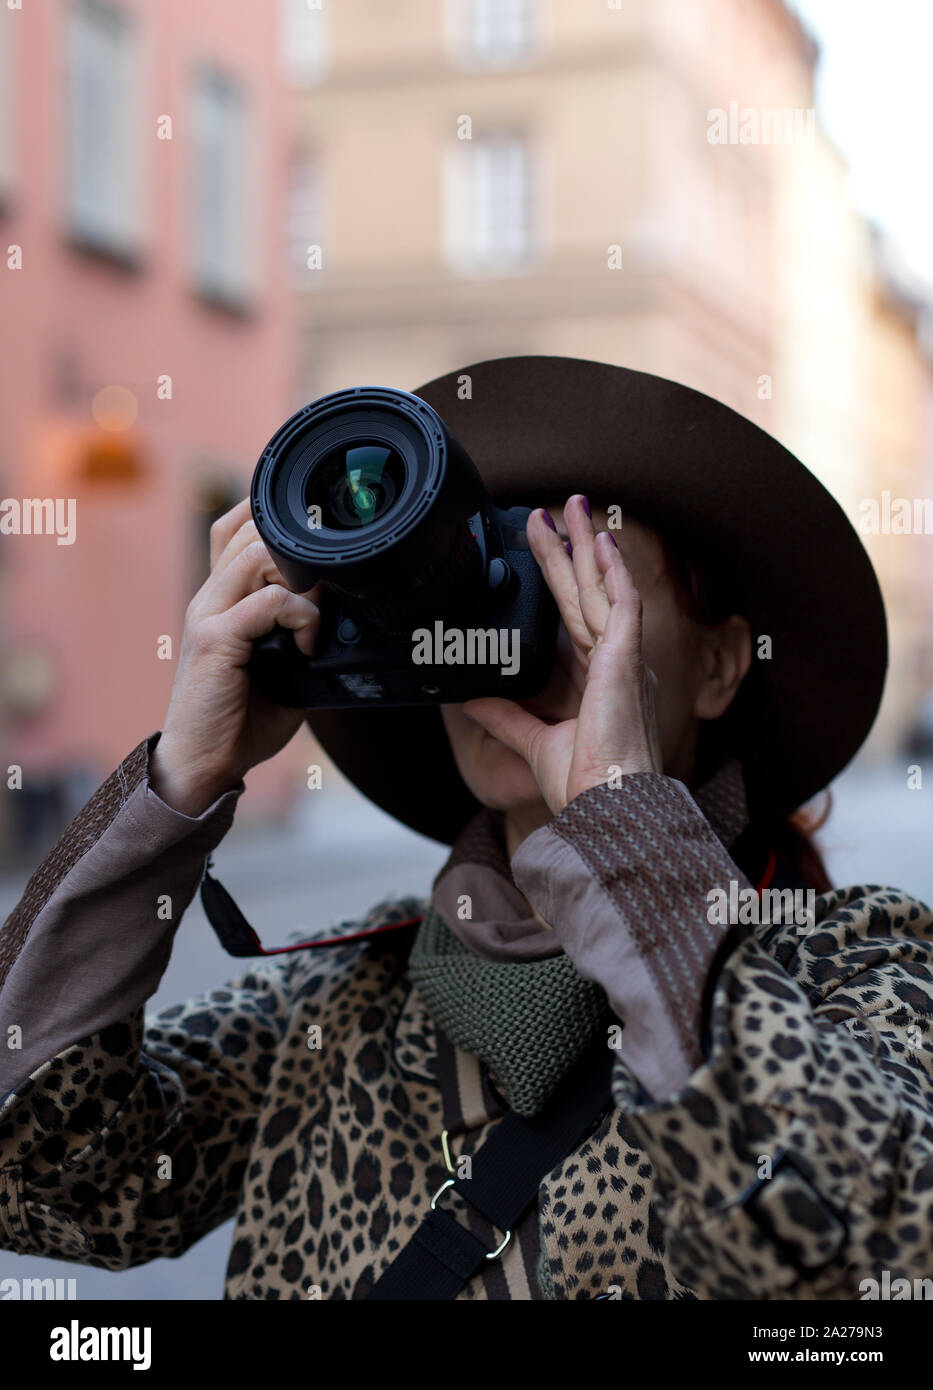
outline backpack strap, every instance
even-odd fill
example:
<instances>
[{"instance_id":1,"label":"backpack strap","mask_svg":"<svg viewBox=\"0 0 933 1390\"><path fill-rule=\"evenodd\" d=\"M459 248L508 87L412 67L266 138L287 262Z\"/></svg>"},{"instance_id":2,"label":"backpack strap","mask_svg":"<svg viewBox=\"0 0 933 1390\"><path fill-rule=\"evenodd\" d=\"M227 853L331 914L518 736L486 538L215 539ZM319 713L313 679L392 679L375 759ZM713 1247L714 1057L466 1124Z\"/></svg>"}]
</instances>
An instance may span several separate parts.
<instances>
[{"instance_id":1,"label":"backpack strap","mask_svg":"<svg viewBox=\"0 0 933 1390\"><path fill-rule=\"evenodd\" d=\"M528 1119L509 1109L473 1157L470 1178L449 1177L434 1194L427 1215L366 1297L371 1300L445 1301L453 1299L488 1260L501 1256L515 1226L536 1197L542 1180L585 1139L612 1107L611 1076L615 1055L601 1034L562 1082L544 1111ZM439 1204L451 1189L503 1236L497 1246L486 1245Z\"/></svg>"}]
</instances>

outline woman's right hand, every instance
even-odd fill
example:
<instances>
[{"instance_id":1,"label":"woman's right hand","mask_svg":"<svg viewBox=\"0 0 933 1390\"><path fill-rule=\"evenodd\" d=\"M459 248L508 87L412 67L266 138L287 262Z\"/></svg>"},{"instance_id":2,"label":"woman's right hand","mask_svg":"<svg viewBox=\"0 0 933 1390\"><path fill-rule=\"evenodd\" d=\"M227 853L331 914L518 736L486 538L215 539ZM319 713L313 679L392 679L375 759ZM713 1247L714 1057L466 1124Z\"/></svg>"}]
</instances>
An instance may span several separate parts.
<instances>
[{"instance_id":1,"label":"woman's right hand","mask_svg":"<svg viewBox=\"0 0 933 1390\"><path fill-rule=\"evenodd\" d=\"M163 729L151 759L150 787L169 805L189 816L198 816L221 795L236 786L251 767L273 756L289 741L304 720L304 711L278 706L251 688L247 667L254 640L279 625L293 630L299 650L311 656L320 626L319 584L301 596L290 591L259 536L246 498L216 521L211 529L211 574L187 608L178 668Z\"/></svg>"}]
</instances>

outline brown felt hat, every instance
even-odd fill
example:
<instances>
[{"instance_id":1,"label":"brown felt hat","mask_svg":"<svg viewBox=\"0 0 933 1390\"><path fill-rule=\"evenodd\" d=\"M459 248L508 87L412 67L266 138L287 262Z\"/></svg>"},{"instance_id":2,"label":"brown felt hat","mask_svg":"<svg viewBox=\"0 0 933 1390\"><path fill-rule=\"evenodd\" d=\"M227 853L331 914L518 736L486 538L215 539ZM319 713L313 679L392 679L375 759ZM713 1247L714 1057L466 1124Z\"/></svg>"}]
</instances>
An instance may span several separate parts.
<instances>
[{"instance_id":1,"label":"brown felt hat","mask_svg":"<svg viewBox=\"0 0 933 1390\"><path fill-rule=\"evenodd\" d=\"M561 503L576 491L668 530L702 539L703 548L726 559L734 610L748 617L754 640L765 633L773 639L771 660L755 660L741 692L746 701L740 749L752 815L793 810L828 784L852 758L871 728L881 697L887 662L885 611L872 564L853 527L834 498L790 452L755 424L703 393L654 375L597 362L543 355L484 360L437 378L414 391L434 408L474 461L494 500L531 506ZM431 838L451 844L478 805L457 771L437 706L323 711L308 714L308 724L330 757L362 793L395 818Z\"/></svg>"}]
</instances>

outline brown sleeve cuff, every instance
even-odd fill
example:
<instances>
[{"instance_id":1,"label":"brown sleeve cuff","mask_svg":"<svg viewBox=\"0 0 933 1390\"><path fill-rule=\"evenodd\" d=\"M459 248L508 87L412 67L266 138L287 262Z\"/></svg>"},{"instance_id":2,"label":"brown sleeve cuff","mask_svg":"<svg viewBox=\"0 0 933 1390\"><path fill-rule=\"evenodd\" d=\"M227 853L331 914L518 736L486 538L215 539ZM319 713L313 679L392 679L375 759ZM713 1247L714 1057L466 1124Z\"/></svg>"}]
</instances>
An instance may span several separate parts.
<instances>
[{"instance_id":1,"label":"brown sleeve cuff","mask_svg":"<svg viewBox=\"0 0 933 1390\"><path fill-rule=\"evenodd\" d=\"M68 1045L128 1015L154 992L168 963L174 933L202 875L205 858L229 830L243 784L222 796L198 818L188 817L165 804L148 785L149 755L160 735L156 733L140 743L90 799L31 878L22 898L0 932L3 972L0 982L0 1017L5 1028L19 1024L23 1046L0 1053L0 1095Z\"/></svg>"},{"instance_id":2,"label":"brown sleeve cuff","mask_svg":"<svg viewBox=\"0 0 933 1390\"><path fill-rule=\"evenodd\" d=\"M29 879L22 897L0 930L0 989L22 948L32 923L70 869L104 832L138 783L147 775L149 752L160 736L160 731L141 741L96 791L68 826L55 846Z\"/></svg>"},{"instance_id":3,"label":"brown sleeve cuff","mask_svg":"<svg viewBox=\"0 0 933 1390\"><path fill-rule=\"evenodd\" d=\"M750 886L682 783L659 773L624 776L618 789L603 785L580 794L553 820L525 840L511 861L516 883L555 932L582 976L601 983L623 1028L618 1044L619 1055L652 1097L665 1097L677 1090L702 1063L701 1022L703 992L711 964L728 927L709 922L707 893L713 887Z\"/></svg>"}]
</instances>

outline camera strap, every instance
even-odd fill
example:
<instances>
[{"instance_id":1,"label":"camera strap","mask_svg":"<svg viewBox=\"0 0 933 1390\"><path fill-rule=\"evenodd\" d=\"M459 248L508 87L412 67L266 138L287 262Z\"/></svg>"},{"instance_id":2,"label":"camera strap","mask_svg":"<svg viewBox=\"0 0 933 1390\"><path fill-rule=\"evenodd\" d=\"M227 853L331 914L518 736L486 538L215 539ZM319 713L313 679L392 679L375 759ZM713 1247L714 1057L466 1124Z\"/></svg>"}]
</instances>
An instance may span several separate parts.
<instances>
[{"instance_id":1,"label":"camera strap","mask_svg":"<svg viewBox=\"0 0 933 1390\"><path fill-rule=\"evenodd\" d=\"M523 1214L537 1198L541 1181L594 1130L612 1107L611 1076L615 1054L601 1035L562 1081L548 1105L537 1115L525 1118L510 1109L503 1115L484 1144L471 1157L471 1176L446 1178L431 1200L430 1209L408 1241L366 1296L368 1300L451 1301L488 1261L502 1256ZM454 1193L502 1236L492 1248L438 1204L443 1194ZM451 1046L438 1030L440 1045Z\"/></svg>"},{"instance_id":2,"label":"camera strap","mask_svg":"<svg viewBox=\"0 0 933 1390\"><path fill-rule=\"evenodd\" d=\"M212 857L208 856L200 890L202 907L224 949L231 955L238 958L267 957L285 953L348 943L417 924L422 920L420 915L412 918L384 923L378 926L340 936L323 936L274 948L267 948L263 946L257 933L247 920L230 894L211 873Z\"/></svg>"}]
</instances>

